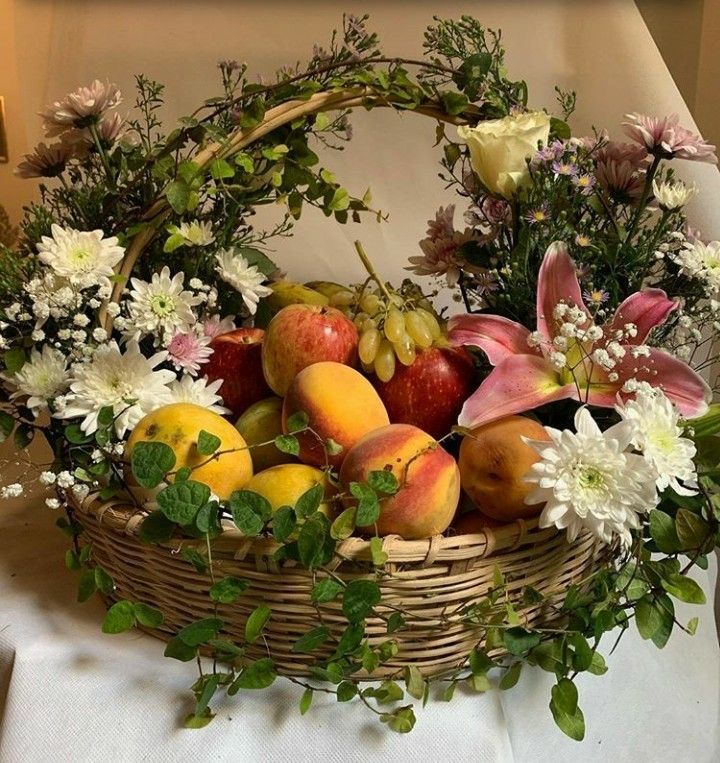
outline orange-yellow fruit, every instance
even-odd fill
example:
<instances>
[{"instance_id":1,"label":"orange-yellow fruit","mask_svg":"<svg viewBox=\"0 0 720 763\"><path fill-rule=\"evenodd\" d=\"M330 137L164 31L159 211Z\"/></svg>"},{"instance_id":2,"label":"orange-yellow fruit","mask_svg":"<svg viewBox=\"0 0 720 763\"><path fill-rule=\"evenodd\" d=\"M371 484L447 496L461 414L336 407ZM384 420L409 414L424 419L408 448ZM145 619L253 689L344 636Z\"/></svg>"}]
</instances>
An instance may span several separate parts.
<instances>
[{"instance_id":1,"label":"orange-yellow fruit","mask_svg":"<svg viewBox=\"0 0 720 763\"><path fill-rule=\"evenodd\" d=\"M143 441L162 442L171 447L176 457L175 471L185 466L193 468L190 479L206 484L221 499L227 499L233 491L243 488L253 475L252 461L244 439L235 427L219 415L201 406L189 403L174 403L162 407L145 416L136 426L128 439L126 455L129 459L136 444ZM197 447L198 435L203 430L220 438L221 443L217 451L232 451L213 458L199 453Z\"/></svg>"},{"instance_id":2,"label":"orange-yellow fruit","mask_svg":"<svg viewBox=\"0 0 720 763\"><path fill-rule=\"evenodd\" d=\"M351 482L365 482L371 471L391 470L400 484L397 493L381 500L381 508L377 528L380 535L397 534L406 539L428 538L444 532L452 520L457 507L460 493L460 477L457 463L432 437L415 426L404 424L393 424L374 430L363 437L349 452L340 470L340 479L344 489L348 490ZM374 533L374 526L367 526L366 531Z\"/></svg>"},{"instance_id":3,"label":"orange-yellow fruit","mask_svg":"<svg viewBox=\"0 0 720 763\"><path fill-rule=\"evenodd\" d=\"M546 441L550 439L543 426L535 420L521 416L510 416L478 427L463 438L460 448L459 464L463 487L474 504L487 516L506 522L537 515L541 511L542 505L526 505L524 501L533 486L523 480L531 466L539 460L538 454L521 438Z\"/></svg>"},{"instance_id":4,"label":"orange-yellow fruit","mask_svg":"<svg viewBox=\"0 0 720 763\"><path fill-rule=\"evenodd\" d=\"M309 418L309 426L319 437L308 431L297 434L300 445L300 460L311 465L324 466L326 462L326 454L323 444L329 438L342 447L341 453L327 456L330 465L339 466L352 446L370 431L389 424L389 418L384 405L370 382L359 372L341 363L326 361L311 365L299 372L292 381L283 405L283 430L288 434L288 420L294 413L305 412Z\"/></svg>"},{"instance_id":5,"label":"orange-yellow fruit","mask_svg":"<svg viewBox=\"0 0 720 763\"><path fill-rule=\"evenodd\" d=\"M318 509L327 516L332 517L334 513L332 501L336 491L329 481L326 473L319 469L303 464L282 464L267 469L254 475L244 489L260 494L268 500L272 507L273 513L283 506L294 507L300 497L317 484L321 484L324 488L325 499Z\"/></svg>"}]
</instances>

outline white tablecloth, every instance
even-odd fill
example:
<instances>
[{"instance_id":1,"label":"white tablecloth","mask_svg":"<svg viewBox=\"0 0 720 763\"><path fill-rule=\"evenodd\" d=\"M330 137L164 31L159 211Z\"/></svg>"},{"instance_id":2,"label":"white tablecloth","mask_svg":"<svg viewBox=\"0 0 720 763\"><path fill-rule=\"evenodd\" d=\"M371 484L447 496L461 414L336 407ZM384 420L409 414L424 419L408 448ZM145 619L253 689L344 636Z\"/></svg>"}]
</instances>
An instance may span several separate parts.
<instances>
[{"instance_id":1,"label":"white tablecloth","mask_svg":"<svg viewBox=\"0 0 720 763\"><path fill-rule=\"evenodd\" d=\"M76 579L63 568L64 537L52 527L55 517L37 500L0 506L0 762L78 761L368 760L549 761L708 761L718 759L720 661L711 605L679 608L683 619L698 614L702 624L694 639L677 632L661 653L631 631L609 660L609 674L578 681L588 732L583 745L569 741L554 727L548 708L551 677L529 669L512 692L456 696L450 705L435 701L419 712L415 731L402 737L387 731L361 707L352 712L318 696L304 719L297 713L298 690L281 680L267 693L238 695L233 702L218 708L218 718L203 731L181 730L180 721L190 708L188 688L193 679L192 667L162 658L162 644L137 633L112 637L100 635L101 603L74 604ZM108 76L129 90L131 72L142 71L167 82L170 113L185 112L209 94L214 60L225 56L249 60L253 71L266 71L299 58L337 22L342 6L326 2L206 3L128 2L44 1L39 6L54 6L54 15L41 18L51 51L33 43L28 15L37 4L16 4L16 23L27 35L18 41L19 72L46 72L41 90L24 88L29 135L38 132L32 116L44 102L89 79ZM368 1L345 4L350 11L370 12L389 53L417 56L421 34L434 12L453 17L467 11L504 30L511 73L528 78L532 105L552 104L554 83L580 91L575 131L606 125L616 134L623 112L635 110L661 114L677 111L688 126L693 123L632 0L456 3L421 0L411 3ZM333 226L317 215L304 220L295 239L280 244L277 261L297 277L348 279L360 274L351 256L351 241L360 234L388 277L397 279L436 206L450 202L437 179L430 121L378 112L354 117L357 137L348 151L327 160L352 190L372 184L376 205L392 213L390 225ZM720 177L713 167L684 163L679 174L700 184L703 194L691 204L695 222L707 235L720 236ZM712 600L714 569L698 578Z\"/></svg>"}]
</instances>

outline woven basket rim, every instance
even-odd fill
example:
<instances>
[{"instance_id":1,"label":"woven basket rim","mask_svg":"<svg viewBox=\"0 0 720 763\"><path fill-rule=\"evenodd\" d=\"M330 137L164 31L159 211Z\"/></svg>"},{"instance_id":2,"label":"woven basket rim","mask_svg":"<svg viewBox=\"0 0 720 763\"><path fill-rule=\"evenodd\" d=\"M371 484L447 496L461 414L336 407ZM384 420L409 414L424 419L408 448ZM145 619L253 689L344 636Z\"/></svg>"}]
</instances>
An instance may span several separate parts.
<instances>
[{"instance_id":1,"label":"woven basket rim","mask_svg":"<svg viewBox=\"0 0 720 763\"><path fill-rule=\"evenodd\" d=\"M523 546L540 542L558 534L556 527L540 528L537 518L516 520L496 528L485 528L478 533L451 535L436 535L426 539L406 540L398 535L383 536L382 550L388 555L388 563L419 563L426 567L437 561L456 561L483 558L502 551L511 551ZM72 501L76 512L93 516L99 523L130 536L138 537L143 520L148 516L148 510L136 507L123 498L102 501L96 492L81 501ZM271 557L282 545L270 537L251 537L244 534L228 521L223 521L223 533L213 539L213 546L234 552L237 558L248 556ZM354 536L338 542L335 556L344 561L367 561L372 559L370 540ZM182 548L205 545L205 540L176 535L169 540L156 544L177 551Z\"/></svg>"}]
</instances>

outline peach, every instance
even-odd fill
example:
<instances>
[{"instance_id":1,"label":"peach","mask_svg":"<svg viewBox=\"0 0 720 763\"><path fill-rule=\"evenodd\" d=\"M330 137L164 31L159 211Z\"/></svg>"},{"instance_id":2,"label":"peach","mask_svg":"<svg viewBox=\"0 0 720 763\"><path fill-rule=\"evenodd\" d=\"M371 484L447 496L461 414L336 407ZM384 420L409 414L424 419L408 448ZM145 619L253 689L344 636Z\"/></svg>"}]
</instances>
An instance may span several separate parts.
<instances>
[{"instance_id":1,"label":"peach","mask_svg":"<svg viewBox=\"0 0 720 763\"><path fill-rule=\"evenodd\" d=\"M336 491L329 481L327 474L322 470L302 464L282 464L264 470L254 475L244 489L260 494L268 500L272 507L273 513L283 506L294 507L300 497L317 484L323 485L325 498L318 509L327 516L332 517L334 513L332 502Z\"/></svg>"},{"instance_id":2,"label":"peach","mask_svg":"<svg viewBox=\"0 0 720 763\"><path fill-rule=\"evenodd\" d=\"M219 415L201 406L189 403L174 403L161 407L147 415L136 425L128 440L125 455L129 459L136 444L140 442L162 442L170 446L175 453L176 461L174 471L186 466L192 468L191 479L205 484L221 499L226 499L236 490L243 488L253 475L252 460L244 438L233 425ZM221 442L218 451L230 451L213 458L199 453L197 449L198 435L203 430L218 437Z\"/></svg>"},{"instance_id":3,"label":"peach","mask_svg":"<svg viewBox=\"0 0 720 763\"><path fill-rule=\"evenodd\" d=\"M452 521L460 497L460 477L457 463L430 435L415 426L404 424L392 424L368 433L349 451L340 471L340 480L345 490L349 489L350 482L366 482L370 471L391 470L398 480L399 488L395 494L381 500L381 509L376 529L380 535L396 534L406 539L428 538L444 532Z\"/></svg>"},{"instance_id":4,"label":"peach","mask_svg":"<svg viewBox=\"0 0 720 763\"><path fill-rule=\"evenodd\" d=\"M546 441L550 439L543 426L534 419L516 415L500 419L478 427L463 438L460 448L459 464L463 487L474 504L487 516L505 522L538 515L542 507L538 505L526 505L524 501L533 486L523 480L531 466L539 460L538 454L521 438Z\"/></svg>"},{"instance_id":5,"label":"peach","mask_svg":"<svg viewBox=\"0 0 720 763\"><path fill-rule=\"evenodd\" d=\"M291 384L284 401L283 410L283 431L288 434L288 419L296 412L305 412L309 418L309 426L318 436L309 431L298 434L300 446L300 461L316 466L323 466L327 463L339 467L351 447L370 431L389 424L388 414L380 398L370 382L357 371L341 363L326 361L313 364L298 373ZM332 439L342 447L342 451L334 455L326 454L323 444L328 439Z\"/></svg>"},{"instance_id":6,"label":"peach","mask_svg":"<svg viewBox=\"0 0 720 763\"><path fill-rule=\"evenodd\" d=\"M464 513L454 520L452 526L455 531L455 535L470 534L480 533L489 528L501 527L504 523L487 516L475 509L468 512Z\"/></svg>"}]
</instances>

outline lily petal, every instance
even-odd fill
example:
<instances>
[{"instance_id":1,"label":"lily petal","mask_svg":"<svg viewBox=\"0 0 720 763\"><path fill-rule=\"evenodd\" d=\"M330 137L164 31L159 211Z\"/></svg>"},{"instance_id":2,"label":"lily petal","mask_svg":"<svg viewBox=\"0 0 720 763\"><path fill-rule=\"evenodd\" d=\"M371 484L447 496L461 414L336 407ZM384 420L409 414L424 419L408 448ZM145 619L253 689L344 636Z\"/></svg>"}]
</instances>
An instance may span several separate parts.
<instances>
[{"instance_id":1,"label":"lily petal","mask_svg":"<svg viewBox=\"0 0 720 763\"><path fill-rule=\"evenodd\" d=\"M553 317L554 308L562 302L576 306L585 312L590 321L591 316L583 300L575 265L568 253L567 246L562 241L554 241L548 248L544 256L538 277L537 292L537 329L542 335L551 340L556 336L556 330L557 323Z\"/></svg>"},{"instance_id":2,"label":"lily petal","mask_svg":"<svg viewBox=\"0 0 720 763\"><path fill-rule=\"evenodd\" d=\"M660 389L674 403L685 418L694 418L706 412L712 396L711 390L706 381L685 362L663 350L651 347L649 357L633 358L631 352L627 354L615 368L621 379L634 379L647 382Z\"/></svg>"},{"instance_id":3,"label":"lily petal","mask_svg":"<svg viewBox=\"0 0 720 763\"><path fill-rule=\"evenodd\" d=\"M614 316L606 328L606 336L611 339L615 332L622 329L627 324L634 324L637 328L637 336L633 338L622 339L622 344L638 345L643 343L652 329L664 323L671 312L677 308L678 304L675 300L669 299L664 291L660 289L649 288L633 294L623 301L616 311Z\"/></svg>"},{"instance_id":4,"label":"lily petal","mask_svg":"<svg viewBox=\"0 0 720 763\"><path fill-rule=\"evenodd\" d=\"M477 347L483 350L487 356L490 363L496 366L507 357L513 355L532 354L527 340L530 333L528 329L520 324L503 317L495 315L473 314L463 314L451 317L448 324L450 341L453 346L469 345Z\"/></svg>"},{"instance_id":5,"label":"lily petal","mask_svg":"<svg viewBox=\"0 0 720 763\"><path fill-rule=\"evenodd\" d=\"M507 356L487 377L476 392L465 402L458 421L461 426L472 428L508 415L520 413L550 402L572 397L576 389L574 384L562 385L553 366L541 356L527 354Z\"/></svg>"}]
</instances>

